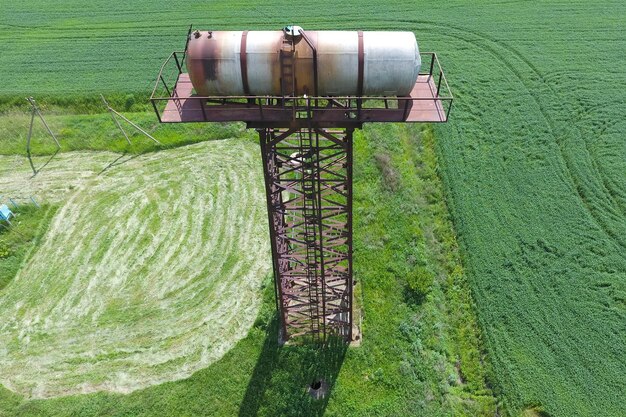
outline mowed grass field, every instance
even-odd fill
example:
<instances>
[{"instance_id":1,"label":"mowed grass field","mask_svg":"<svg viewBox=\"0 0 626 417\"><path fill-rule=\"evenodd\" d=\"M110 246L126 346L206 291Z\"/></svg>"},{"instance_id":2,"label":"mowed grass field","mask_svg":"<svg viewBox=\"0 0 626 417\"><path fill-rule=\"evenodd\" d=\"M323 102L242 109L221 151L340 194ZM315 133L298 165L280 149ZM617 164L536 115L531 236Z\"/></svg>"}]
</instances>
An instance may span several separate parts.
<instances>
[{"instance_id":1,"label":"mowed grass field","mask_svg":"<svg viewBox=\"0 0 626 417\"><path fill-rule=\"evenodd\" d=\"M62 152L34 179L26 181L32 174L25 157L0 156L0 189L18 201L27 201L29 195L59 206L43 240L0 296L1 384L29 398L41 398L102 390L128 392L162 382L184 378L218 360L246 334L256 318L261 302L261 284L270 271L269 246L258 150L253 142L229 139L138 156L123 156L111 153ZM20 215L16 221L30 218L32 211Z\"/></svg>"},{"instance_id":2,"label":"mowed grass field","mask_svg":"<svg viewBox=\"0 0 626 417\"><path fill-rule=\"evenodd\" d=\"M456 97L451 123L435 128L435 145L445 193L459 240L491 370L488 379L512 415L527 410L552 416L620 416L626 414L626 403L622 398L626 384L626 207L626 120L625 4L617 1L473 2L315 2L282 2L269 5L257 1L200 3L158 2L112 5L104 2L51 4L40 1L28 8L4 1L0 21L0 72L3 82L1 94L6 104L25 96L38 94L60 104L64 94L88 98L100 92L119 96L116 102L123 106L129 94L144 98L163 59L173 50L182 48L189 23L201 28L274 29L290 22L314 29L414 30L422 50L438 52ZM449 394L433 395L440 390L408 388L398 379L385 377L390 370L375 365L370 355L349 352L347 362L363 368L365 391L342 391L341 374L326 411L344 415L402 415L409 411L424 413L424 403L443 414ZM64 402L23 405L40 411L48 408L115 410L107 396L89 400L80 397ZM253 410L281 409L276 386L263 401L250 403ZM365 328L376 329L375 320L367 314L368 282L364 280ZM389 154L398 150L384 136L395 132L383 129L378 142ZM424 370L416 373L423 382L438 380ZM118 401L132 410L132 401L144 404L136 396ZM416 399L407 409L397 405L409 395ZM262 340L260 326L244 340ZM362 139L368 144L378 129L370 129ZM364 220L373 201L365 201L361 215ZM390 332L378 340L384 344L399 333ZM421 339L412 356L420 358ZM362 393L373 387L380 396ZM374 244L363 250L375 251L381 248ZM211 375L211 367L195 379ZM368 166L366 152L360 163ZM357 405L361 395L370 397ZM428 316L417 314L427 324Z\"/></svg>"}]
</instances>

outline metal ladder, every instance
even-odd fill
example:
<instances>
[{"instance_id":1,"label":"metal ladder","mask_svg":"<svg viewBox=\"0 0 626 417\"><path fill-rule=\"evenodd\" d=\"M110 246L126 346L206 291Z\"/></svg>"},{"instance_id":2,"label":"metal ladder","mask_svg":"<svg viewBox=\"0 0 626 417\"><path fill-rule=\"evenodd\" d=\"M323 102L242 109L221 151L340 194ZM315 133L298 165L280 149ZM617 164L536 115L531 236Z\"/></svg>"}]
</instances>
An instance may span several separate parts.
<instances>
[{"instance_id":1,"label":"metal ladder","mask_svg":"<svg viewBox=\"0 0 626 417\"><path fill-rule=\"evenodd\" d=\"M286 104L286 97L294 97L296 93L295 64L295 45L291 39L284 37L282 43L280 54L281 82L281 94L283 97L283 104ZM293 115L295 118L295 112L296 100L292 98L292 109Z\"/></svg>"},{"instance_id":2,"label":"metal ladder","mask_svg":"<svg viewBox=\"0 0 626 417\"><path fill-rule=\"evenodd\" d=\"M311 129L299 132L299 144L302 163L302 181L303 203L304 233L304 240L306 244L306 254L307 278L309 289L310 311L310 329L314 337L320 337L320 327L323 326L322 320L324 320L320 311L321 295L322 289L319 281L321 278L318 269L319 264L318 259L318 224L321 214L318 207L317 197L316 170L315 154L313 150L312 135Z\"/></svg>"}]
</instances>

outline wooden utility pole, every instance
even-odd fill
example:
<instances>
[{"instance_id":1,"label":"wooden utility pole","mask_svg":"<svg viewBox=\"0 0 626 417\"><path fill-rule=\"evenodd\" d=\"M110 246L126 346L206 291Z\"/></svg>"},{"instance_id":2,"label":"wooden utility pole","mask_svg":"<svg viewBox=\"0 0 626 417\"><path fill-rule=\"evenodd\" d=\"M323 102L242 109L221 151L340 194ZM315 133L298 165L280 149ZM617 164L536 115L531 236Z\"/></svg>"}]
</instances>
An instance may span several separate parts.
<instances>
[{"instance_id":1,"label":"wooden utility pole","mask_svg":"<svg viewBox=\"0 0 626 417\"><path fill-rule=\"evenodd\" d=\"M31 155L31 140L34 126L35 116L38 116L41 120L46 129L54 141L57 146L57 153L61 147L56 137L45 120L36 103L33 97L29 97L25 99L31 104L31 119L29 127L29 130L26 142L26 146L27 156L32 169L35 176L38 172L33 163Z\"/></svg>"},{"instance_id":2,"label":"wooden utility pole","mask_svg":"<svg viewBox=\"0 0 626 417\"><path fill-rule=\"evenodd\" d=\"M128 123L136 129L152 140L159 145L163 144L160 142L140 127L118 112L111 107L106 100L102 94L101 96L103 101L113 120L119 129L121 130L129 145L131 144L130 140L127 134L118 121L115 117L116 115Z\"/></svg>"}]
</instances>

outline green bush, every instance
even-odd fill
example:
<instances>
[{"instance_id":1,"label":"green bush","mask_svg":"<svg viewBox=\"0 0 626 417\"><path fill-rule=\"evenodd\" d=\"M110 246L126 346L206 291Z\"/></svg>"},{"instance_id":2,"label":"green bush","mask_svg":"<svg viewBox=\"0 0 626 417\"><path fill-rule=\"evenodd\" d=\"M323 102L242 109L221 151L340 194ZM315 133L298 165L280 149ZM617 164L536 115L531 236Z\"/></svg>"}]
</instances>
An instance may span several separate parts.
<instances>
[{"instance_id":1,"label":"green bush","mask_svg":"<svg viewBox=\"0 0 626 417\"><path fill-rule=\"evenodd\" d=\"M125 100L124 107L125 111L130 111L133 107L136 101L135 98L136 97L132 94L128 94L125 96Z\"/></svg>"},{"instance_id":2,"label":"green bush","mask_svg":"<svg viewBox=\"0 0 626 417\"><path fill-rule=\"evenodd\" d=\"M432 286L434 279L434 274L426 268L422 266L417 266L414 270L409 273L407 277L407 281L409 289L418 297L424 297L430 290Z\"/></svg>"}]
</instances>

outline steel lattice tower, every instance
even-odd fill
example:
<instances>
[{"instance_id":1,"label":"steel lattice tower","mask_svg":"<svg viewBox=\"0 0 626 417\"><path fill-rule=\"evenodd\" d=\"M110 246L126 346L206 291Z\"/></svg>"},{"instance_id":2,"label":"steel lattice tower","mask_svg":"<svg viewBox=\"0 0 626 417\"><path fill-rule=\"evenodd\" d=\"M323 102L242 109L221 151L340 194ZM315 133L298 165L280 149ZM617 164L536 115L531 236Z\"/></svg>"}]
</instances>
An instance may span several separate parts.
<instances>
[{"instance_id":1,"label":"steel lattice tower","mask_svg":"<svg viewBox=\"0 0 626 417\"><path fill-rule=\"evenodd\" d=\"M325 343L332 334L348 341L353 340L353 247L352 218L353 132L367 122L447 122L453 100L435 53L422 53L429 61L429 71L419 74L410 95L393 97L367 97L363 95L364 61L363 32L358 32L358 92L355 96L333 97L318 95L318 67L316 43L299 28L299 35L312 52L311 66L304 74L312 79L312 97L302 92L297 79L304 73L297 65L296 37L286 32L276 47L280 95L250 95L248 59L245 50L249 32L242 32L239 56L243 88L246 94L237 96L202 96L195 94L190 74L182 71L188 51L172 53L161 68L151 99L159 121L165 123L242 121L258 131L263 165L277 307L281 321L281 337L283 341L296 337ZM169 85L163 76L168 65L174 65L175 81ZM216 68L205 66L200 71L217 72ZM441 95L442 85L446 89L447 95ZM189 28L188 41L194 36ZM208 38L213 38L213 32L208 32ZM196 39L203 35L194 32Z\"/></svg>"},{"instance_id":2,"label":"steel lattice tower","mask_svg":"<svg viewBox=\"0 0 626 417\"><path fill-rule=\"evenodd\" d=\"M341 130L311 129L284 130L267 128L259 130L264 169L277 298L281 315L282 330L284 339L294 336L309 335L314 339L325 339L331 332L350 340L352 331L352 129Z\"/></svg>"}]
</instances>

